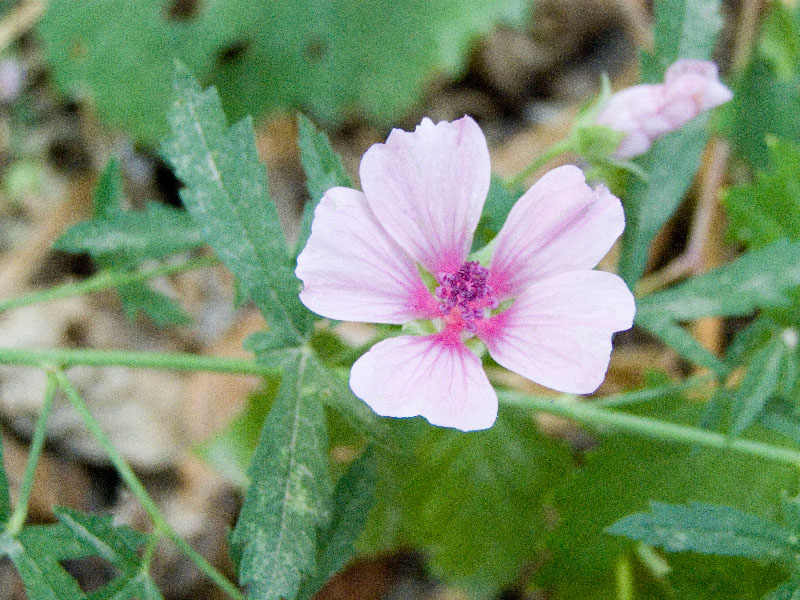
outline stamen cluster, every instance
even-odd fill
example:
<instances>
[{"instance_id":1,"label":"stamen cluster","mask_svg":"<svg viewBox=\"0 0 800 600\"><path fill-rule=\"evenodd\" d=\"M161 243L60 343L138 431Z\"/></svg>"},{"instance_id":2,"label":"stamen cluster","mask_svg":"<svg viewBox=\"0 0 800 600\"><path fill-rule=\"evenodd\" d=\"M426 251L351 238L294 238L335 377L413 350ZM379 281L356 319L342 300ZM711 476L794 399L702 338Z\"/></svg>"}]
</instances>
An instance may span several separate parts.
<instances>
[{"instance_id":1,"label":"stamen cluster","mask_svg":"<svg viewBox=\"0 0 800 600\"><path fill-rule=\"evenodd\" d=\"M439 285L434 292L440 302L439 309L443 315L447 315L457 308L466 330L473 333L476 329L475 321L484 318L485 308L494 309L499 305L498 299L493 296L492 289L488 282L489 271L475 260L464 263L455 273L439 273L437 278Z\"/></svg>"}]
</instances>

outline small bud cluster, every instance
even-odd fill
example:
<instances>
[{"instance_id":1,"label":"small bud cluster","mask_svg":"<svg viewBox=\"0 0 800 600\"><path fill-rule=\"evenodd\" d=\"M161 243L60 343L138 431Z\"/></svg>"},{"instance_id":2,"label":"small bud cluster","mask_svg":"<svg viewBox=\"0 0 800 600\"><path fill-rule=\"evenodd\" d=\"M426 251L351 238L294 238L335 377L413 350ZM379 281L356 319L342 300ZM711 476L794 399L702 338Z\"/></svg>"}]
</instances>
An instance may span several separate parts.
<instances>
[{"instance_id":1,"label":"small bud cluster","mask_svg":"<svg viewBox=\"0 0 800 600\"><path fill-rule=\"evenodd\" d=\"M476 329L475 321L484 318L484 308L495 309L499 304L498 300L493 296L491 287L488 283L489 271L476 261L465 262L455 273L439 273L437 279L440 285L435 289L435 295L440 301L439 309L443 315L450 314L454 308L458 308L466 330L473 333Z\"/></svg>"}]
</instances>

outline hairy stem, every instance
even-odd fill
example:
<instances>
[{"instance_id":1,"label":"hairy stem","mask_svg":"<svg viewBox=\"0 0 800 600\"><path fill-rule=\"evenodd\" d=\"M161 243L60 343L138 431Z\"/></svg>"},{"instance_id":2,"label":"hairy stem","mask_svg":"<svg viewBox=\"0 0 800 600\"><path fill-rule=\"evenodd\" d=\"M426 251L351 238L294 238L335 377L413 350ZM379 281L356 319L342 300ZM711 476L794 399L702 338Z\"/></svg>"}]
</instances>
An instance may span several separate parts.
<instances>
[{"instance_id":1,"label":"hairy stem","mask_svg":"<svg viewBox=\"0 0 800 600\"><path fill-rule=\"evenodd\" d=\"M590 402L529 396L513 392L499 392L499 399L507 404L565 417L592 427L608 427L659 440L733 451L795 466L800 466L800 451L742 438L733 438L717 432L624 413L597 406Z\"/></svg>"},{"instance_id":2,"label":"hairy stem","mask_svg":"<svg viewBox=\"0 0 800 600\"><path fill-rule=\"evenodd\" d=\"M90 293L109 289L122 285L141 282L159 277L172 275L196 269L219 265L220 261L215 258L206 257L188 261L180 264L166 264L145 270L129 272L104 272L77 283L71 283L53 287L41 291L10 298L0 302L0 312L29 305L82 295Z\"/></svg>"},{"instance_id":3,"label":"hairy stem","mask_svg":"<svg viewBox=\"0 0 800 600\"><path fill-rule=\"evenodd\" d=\"M41 367L48 365L66 367L80 365L105 367L116 366L165 370L214 372L260 376L270 376L280 372L277 368L259 364L254 361L227 357L196 355L185 353L169 353L138 351L88 349L47 349L25 348L0 348L0 364L19 365Z\"/></svg>"},{"instance_id":4,"label":"hairy stem","mask_svg":"<svg viewBox=\"0 0 800 600\"><path fill-rule=\"evenodd\" d=\"M58 369L55 373L56 381L81 417L87 428L103 449L127 486L151 518L155 529L169 539L196 564L198 568L221 588L233 600L245 600L240 590L177 534L167 522L158 508L132 470L113 445L108 437L91 413L77 390L62 371Z\"/></svg>"},{"instance_id":5,"label":"hairy stem","mask_svg":"<svg viewBox=\"0 0 800 600\"><path fill-rule=\"evenodd\" d=\"M5 531L10 536L16 536L21 530L27 517L30 497L33 485L35 473L43 447L45 439L47 422L51 413L57 388L57 382L55 377L52 373L48 373L47 384L42 408L36 424L24 475L15 509L6 526Z\"/></svg>"}]
</instances>

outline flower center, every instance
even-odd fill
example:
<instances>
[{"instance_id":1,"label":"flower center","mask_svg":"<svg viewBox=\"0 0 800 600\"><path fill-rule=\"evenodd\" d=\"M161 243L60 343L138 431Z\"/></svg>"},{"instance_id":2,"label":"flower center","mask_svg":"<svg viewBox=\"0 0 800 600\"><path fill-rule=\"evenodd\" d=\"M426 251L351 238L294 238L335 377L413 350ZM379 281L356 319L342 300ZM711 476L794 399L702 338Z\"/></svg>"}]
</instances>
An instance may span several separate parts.
<instances>
[{"instance_id":1,"label":"flower center","mask_svg":"<svg viewBox=\"0 0 800 600\"><path fill-rule=\"evenodd\" d=\"M476 328L475 321L483 319L485 315L485 309L496 309L499 304L498 300L493 296L491 287L488 283L489 271L476 261L465 262L455 273L439 273L437 279L439 286L435 289L435 294L440 303L439 309L443 315L459 314L465 328L468 332L474 332Z\"/></svg>"}]
</instances>

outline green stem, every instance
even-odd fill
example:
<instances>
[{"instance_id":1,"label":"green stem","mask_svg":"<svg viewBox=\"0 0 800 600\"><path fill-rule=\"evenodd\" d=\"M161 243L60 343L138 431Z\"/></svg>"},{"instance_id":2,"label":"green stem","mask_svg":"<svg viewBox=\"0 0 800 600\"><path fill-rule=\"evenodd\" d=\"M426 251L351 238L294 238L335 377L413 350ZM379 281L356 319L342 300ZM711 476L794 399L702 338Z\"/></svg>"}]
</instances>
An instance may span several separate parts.
<instances>
[{"instance_id":1,"label":"green stem","mask_svg":"<svg viewBox=\"0 0 800 600\"><path fill-rule=\"evenodd\" d=\"M214 266L220 264L219 259L206 257L188 261L180 264L165 264L149 269L132 272L104 272L77 283L71 283L53 287L41 291L14 297L0 302L0 312L29 305L82 295L113 288L123 285L141 282L158 277L167 276L196 269Z\"/></svg>"},{"instance_id":2,"label":"green stem","mask_svg":"<svg viewBox=\"0 0 800 600\"><path fill-rule=\"evenodd\" d=\"M512 190L518 187L525 182L525 180L542 167L553 159L574 149L574 144L572 138L568 138L553 145L537 158L521 172L505 181L506 187Z\"/></svg>"},{"instance_id":3,"label":"green stem","mask_svg":"<svg viewBox=\"0 0 800 600\"><path fill-rule=\"evenodd\" d=\"M669 442L675 442L738 452L800 467L800 451L751 440L730 437L720 433L615 411L596 406L591 402L586 402L529 396L512 392L499 392L500 400L507 404L565 417L593 427L607 426L642 436Z\"/></svg>"},{"instance_id":4,"label":"green stem","mask_svg":"<svg viewBox=\"0 0 800 600\"><path fill-rule=\"evenodd\" d=\"M261 376L272 376L279 372L277 368L259 364L255 361L225 357L196 355L192 354L90 349L45 349L23 348L0 348L0 364L22 365L37 367L48 365L57 365L65 368L77 365L108 367L115 366L169 370L217 372Z\"/></svg>"},{"instance_id":5,"label":"green stem","mask_svg":"<svg viewBox=\"0 0 800 600\"><path fill-rule=\"evenodd\" d=\"M57 388L57 383L55 378L52 374L48 373L46 390L41 411L37 421L23 479L15 509L6 526L5 532L12 537L17 535L21 530L27 517L30 497L33 485L35 473L43 447L46 435L47 422L51 413Z\"/></svg>"},{"instance_id":6,"label":"green stem","mask_svg":"<svg viewBox=\"0 0 800 600\"><path fill-rule=\"evenodd\" d=\"M634 404L649 401L705 384L713 380L714 378L713 374L704 374L690 377L681 382L627 393L615 394L597 398L592 400L591 404L596 407L608 408Z\"/></svg>"},{"instance_id":7,"label":"green stem","mask_svg":"<svg viewBox=\"0 0 800 600\"><path fill-rule=\"evenodd\" d=\"M155 530L167 537L196 564L198 568L227 593L229 597L238 600L244 600L244 596L239 589L207 561L173 530L132 470L115 448L106 434L92 415L79 393L66 376L63 371L59 370L54 372L57 382L81 417L87 428L109 457L112 463L131 492L137 499L152 520Z\"/></svg>"}]
</instances>

